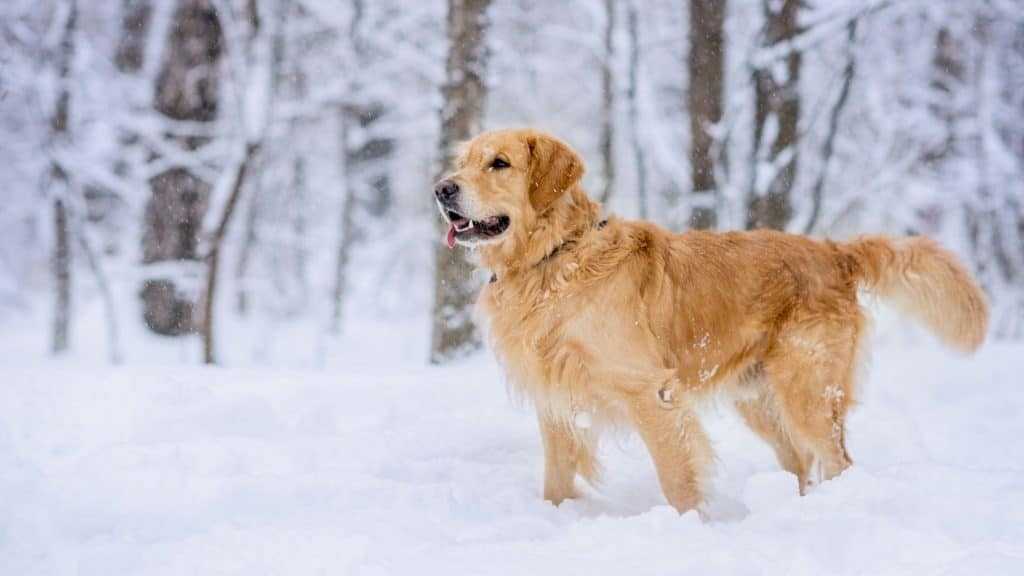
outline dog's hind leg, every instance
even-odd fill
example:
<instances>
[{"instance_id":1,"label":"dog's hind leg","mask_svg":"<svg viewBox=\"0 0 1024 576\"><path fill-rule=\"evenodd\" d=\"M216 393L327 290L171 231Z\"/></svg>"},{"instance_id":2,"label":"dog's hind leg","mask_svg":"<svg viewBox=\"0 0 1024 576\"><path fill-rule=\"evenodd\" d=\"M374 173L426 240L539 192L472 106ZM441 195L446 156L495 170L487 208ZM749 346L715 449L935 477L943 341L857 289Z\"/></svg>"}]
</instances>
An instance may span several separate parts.
<instances>
[{"instance_id":1,"label":"dog's hind leg","mask_svg":"<svg viewBox=\"0 0 1024 576\"><path fill-rule=\"evenodd\" d=\"M806 329L787 331L764 361L765 372L775 403L782 429L791 440L799 454L808 453L814 458L802 461L801 494L817 480L828 480L838 475L852 464L845 445L845 422L847 411L853 404L855 367L860 331L859 322L839 324L822 322Z\"/></svg>"},{"instance_id":2,"label":"dog's hind leg","mask_svg":"<svg viewBox=\"0 0 1024 576\"><path fill-rule=\"evenodd\" d=\"M739 413L749 427L773 448L780 466L797 477L800 494L805 492L812 459L811 455L798 449L794 444L783 424L782 417L776 405L776 401L770 391L763 384L756 397L737 401L735 405Z\"/></svg>"}]
</instances>

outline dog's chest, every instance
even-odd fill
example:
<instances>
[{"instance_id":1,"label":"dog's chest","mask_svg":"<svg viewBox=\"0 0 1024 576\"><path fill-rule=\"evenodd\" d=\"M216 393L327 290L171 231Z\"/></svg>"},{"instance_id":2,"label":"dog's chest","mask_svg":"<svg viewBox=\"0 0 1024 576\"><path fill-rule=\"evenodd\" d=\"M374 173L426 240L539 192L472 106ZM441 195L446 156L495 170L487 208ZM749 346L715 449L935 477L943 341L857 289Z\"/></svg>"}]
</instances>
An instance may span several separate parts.
<instances>
[{"instance_id":1,"label":"dog's chest","mask_svg":"<svg viewBox=\"0 0 1024 576\"><path fill-rule=\"evenodd\" d=\"M560 387L567 356L572 355L575 348L571 336L575 331L584 301L566 292L518 284L504 286L491 284L481 294L480 311L485 318L490 340L515 385L533 395L533 388L543 385L544 393L550 393L552 388Z\"/></svg>"},{"instance_id":2,"label":"dog's chest","mask_svg":"<svg viewBox=\"0 0 1024 576\"><path fill-rule=\"evenodd\" d=\"M561 335L568 320L567 307L571 307L572 302L564 296L543 288L532 290L519 286L494 288L490 286L482 296L483 309L494 344L504 356L513 355L520 359L540 353Z\"/></svg>"}]
</instances>

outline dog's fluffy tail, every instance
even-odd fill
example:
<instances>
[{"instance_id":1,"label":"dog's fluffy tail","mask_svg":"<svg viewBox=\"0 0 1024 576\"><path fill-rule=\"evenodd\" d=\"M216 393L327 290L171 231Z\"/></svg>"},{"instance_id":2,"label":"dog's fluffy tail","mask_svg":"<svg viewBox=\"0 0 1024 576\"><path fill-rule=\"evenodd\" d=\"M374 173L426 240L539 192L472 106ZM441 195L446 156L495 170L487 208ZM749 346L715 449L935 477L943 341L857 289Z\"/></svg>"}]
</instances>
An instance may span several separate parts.
<instances>
[{"instance_id":1,"label":"dog's fluffy tail","mask_svg":"<svg viewBox=\"0 0 1024 576\"><path fill-rule=\"evenodd\" d=\"M853 274L862 287L888 301L926 327L948 346L967 352L973 352L983 343L987 332L989 311L984 294L972 277L956 257L928 238L916 237L896 239L884 237L864 237L839 247L850 261Z\"/></svg>"}]
</instances>

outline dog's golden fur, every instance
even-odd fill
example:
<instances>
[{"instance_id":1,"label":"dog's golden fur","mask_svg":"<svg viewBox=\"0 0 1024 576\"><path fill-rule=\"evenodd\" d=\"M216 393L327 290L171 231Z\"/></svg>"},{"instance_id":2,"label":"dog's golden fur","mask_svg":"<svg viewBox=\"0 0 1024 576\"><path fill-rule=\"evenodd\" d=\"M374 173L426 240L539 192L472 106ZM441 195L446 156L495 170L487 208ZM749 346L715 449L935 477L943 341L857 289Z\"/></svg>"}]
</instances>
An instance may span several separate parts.
<instances>
[{"instance_id":1,"label":"dog's golden fur","mask_svg":"<svg viewBox=\"0 0 1024 576\"><path fill-rule=\"evenodd\" d=\"M653 224L611 217L603 227L600 206L588 198L579 183L585 167L577 153L553 136L530 130L487 132L468 143L459 154L451 180L458 183L470 218L508 215L511 225L500 237L477 245L477 258L496 278L481 291L478 304L493 346L515 387L536 404L545 452L544 498L556 503L575 495L575 475L594 480L599 468L595 455L597 435L606 423L624 424L638 431L652 456L665 497L680 512L700 506L712 450L693 407L715 390L730 393L746 423L775 449L780 465L797 476L801 493L816 479L829 479L851 464L844 442L844 420L856 397L855 374L866 318L857 296L859 288L889 300L921 322L949 346L972 352L985 338L988 312L982 292L954 257L929 239L870 237L843 244L766 230L720 233L693 231L675 235ZM498 155L511 166L498 170L491 164Z\"/></svg>"}]
</instances>

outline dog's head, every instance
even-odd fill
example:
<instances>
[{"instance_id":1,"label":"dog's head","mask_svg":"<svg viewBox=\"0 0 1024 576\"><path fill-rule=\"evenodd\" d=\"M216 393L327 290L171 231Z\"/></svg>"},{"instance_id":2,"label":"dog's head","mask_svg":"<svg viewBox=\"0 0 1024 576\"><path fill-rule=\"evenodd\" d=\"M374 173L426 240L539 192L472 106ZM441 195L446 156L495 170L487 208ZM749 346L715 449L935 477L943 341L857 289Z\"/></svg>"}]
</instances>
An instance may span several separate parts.
<instances>
[{"instance_id":1,"label":"dog's head","mask_svg":"<svg viewBox=\"0 0 1024 576\"><path fill-rule=\"evenodd\" d=\"M436 185L434 192L437 204L448 225L446 241L451 249L456 243L470 247L481 247L508 252L531 236L543 215L566 193L576 188L584 172L583 160L570 146L550 135L532 130L504 130L483 133L464 145L455 158L453 170Z\"/></svg>"}]
</instances>

